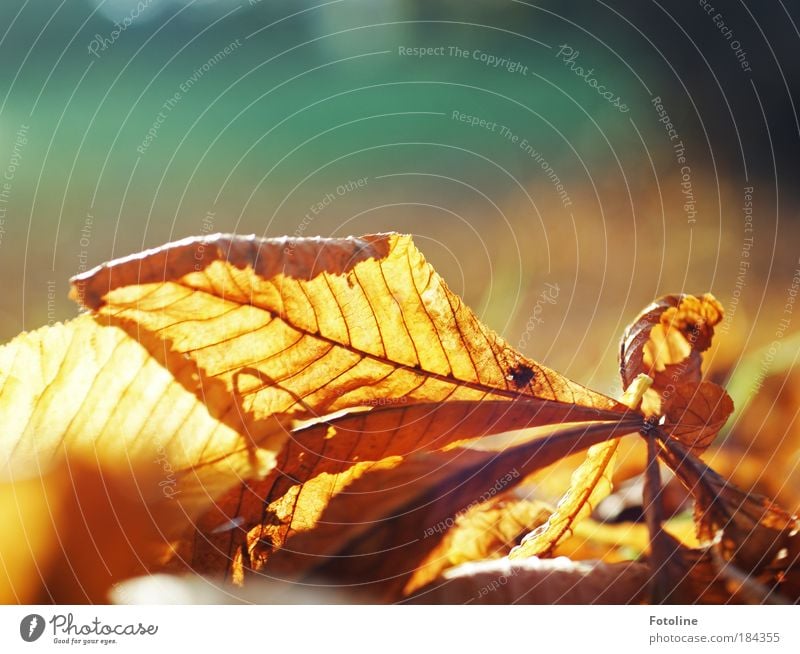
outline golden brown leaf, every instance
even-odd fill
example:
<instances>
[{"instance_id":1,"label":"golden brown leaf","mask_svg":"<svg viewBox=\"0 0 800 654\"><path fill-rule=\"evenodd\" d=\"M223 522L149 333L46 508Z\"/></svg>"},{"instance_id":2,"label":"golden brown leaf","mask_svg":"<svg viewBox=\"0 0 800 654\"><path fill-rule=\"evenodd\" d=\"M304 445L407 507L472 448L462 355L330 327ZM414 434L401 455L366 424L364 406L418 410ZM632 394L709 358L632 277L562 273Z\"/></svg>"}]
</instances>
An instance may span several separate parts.
<instances>
[{"instance_id":1,"label":"golden brown leaf","mask_svg":"<svg viewBox=\"0 0 800 654\"><path fill-rule=\"evenodd\" d=\"M576 525L591 514L597 504L608 496L612 488L612 477L619 440L613 440L592 446L588 451L585 459L572 475L569 488L546 523L538 527L524 538L521 544L510 553L510 559L534 556L543 557L552 556L557 546L570 537ZM623 403L633 409L637 408L644 393L650 388L651 380L647 376L641 375L626 389Z\"/></svg>"},{"instance_id":2,"label":"golden brown leaf","mask_svg":"<svg viewBox=\"0 0 800 654\"><path fill-rule=\"evenodd\" d=\"M777 586L796 563L786 555L798 530L798 519L784 511L778 506L762 496L747 493L728 482L672 439L659 439L660 455L694 496L698 537L702 543L714 545L724 560L729 561L746 575L753 575L756 580L770 588Z\"/></svg>"},{"instance_id":3,"label":"golden brown leaf","mask_svg":"<svg viewBox=\"0 0 800 654\"><path fill-rule=\"evenodd\" d=\"M5 426L0 436L0 456L7 474L34 474L46 469L65 452L87 455L101 462L145 461L143 475L155 470L160 484L142 490L145 500L174 500L191 517L207 507L214 498L243 477L263 476L275 465L275 455L286 439L285 429L276 421L242 422L232 398L223 395L203 396L203 387L192 361L173 357L161 347L161 360L118 327L99 325L90 314L71 321L22 334L0 349L0 422ZM169 370L162 363L169 360Z\"/></svg>"},{"instance_id":4,"label":"golden brown leaf","mask_svg":"<svg viewBox=\"0 0 800 654\"><path fill-rule=\"evenodd\" d=\"M724 389L713 382L704 381L697 384L686 384L676 387L674 396L665 413L666 420L663 429L685 446L695 455L699 455L708 447L733 411L733 402Z\"/></svg>"},{"instance_id":5,"label":"golden brown leaf","mask_svg":"<svg viewBox=\"0 0 800 654\"><path fill-rule=\"evenodd\" d=\"M510 558L515 559L536 556L545 558L552 556L557 546L571 535L576 524L591 514L597 503L608 495L612 487L609 471L613 469L613 463L616 453L616 442L598 444L589 449L585 460L573 473L570 488L546 523L537 528L525 537L520 546L511 551Z\"/></svg>"},{"instance_id":6,"label":"golden brown leaf","mask_svg":"<svg viewBox=\"0 0 800 654\"><path fill-rule=\"evenodd\" d=\"M0 349L0 449L3 513L7 518L8 537L0 540L0 559L4 567L3 597L14 594L27 601L103 601L109 584L129 574L141 574L170 550L169 540L176 537L224 491L244 477L263 477L275 464L275 454L286 440L286 433L278 421L242 421L231 398L217 395L218 402L203 403L195 365L188 359L171 359L169 371L163 364L172 355L162 346L151 351L116 327L99 325L91 315L84 315L72 321L22 334Z\"/></svg>"},{"instance_id":7,"label":"golden brown leaf","mask_svg":"<svg viewBox=\"0 0 800 654\"><path fill-rule=\"evenodd\" d=\"M405 589L407 593L412 593L419 588L433 581L446 570L464 563L499 558L507 555L523 535L532 528L544 523L551 513L551 509L540 501L517 496L515 491L503 493L496 498L469 508L454 519L451 526L445 523L445 536L420 565L408 582Z\"/></svg>"},{"instance_id":8,"label":"golden brown leaf","mask_svg":"<svg viewBox=\"0 0 800 654\"><path fill-rule=\"evenodd\" d=\"M621 412L625 410L611 399L591 391L520 355L482 323L432 269L407 235L381 234L358 238L286 240L218 235L188 239L105 264L73 279L73 296L94 311L133 332L146 329L195 362L203 378L219 381L228 392L240 398L244 411L258 418L287 413L303 419L357 406L373 406L391 397L390 403L437 402L459 400L497 400L532 397Z\"/></svg>"},{"instance_id":9,"label":"golden brown leaf","mask_svg":"<svg viewBox=\"0 0 800 654\"><path fill-rule=\"evenodd\" d=\"M24 518L9 533L67 544L61 557L45 546L26 557L1 540L22 570L48 568L41 585L77 602L76 584L87 599L99 598L113 581L148 570L165 550L165 542L199 514L194 533L182 538L170 566L225 573L236 582L263 575L295 581L351 584L382 599L398 599L456 562L503 552L520 536L520 520L536 522L532 503L501 505L498 499L531 473L575 451L591 448L567 495L528 550L551 554L608 491L617 437L645 428L641 415L522 356L481 323L426 262L408 236L387 234L343 239L265 239L219 235L185 240L106 264L73 279L73 296L96 314L20 337L0 350L0 419L10 426L0 438L0 454L11 473L74 461L76 478L57 471L38 488L21 482L0 489L0 501L8 505L10 495L33 508L61 500L65 516L85 515L84 531ZM659 411L676 438L701 448L730 413L723 390L699 383L700 353L708 347L722 307L709 295L665 298L630 327L622 348L623 381L630 393L632 376L646 371L655 378ZM734 580L740 566L771 587L795 585L797 568L784 560L796 554L797 521L772 508L757 516L758 501L739 496L671 440L660 439L661 454L685 483L696 483L702 539L714 541ZM74 553L86 548L102 511L128 515L143 539L120 546L125 527L111 528L98 542L112 549L104 575L81 567L65 579L60 573ZM481 436L546 425L524 442L496 450L468 448ZM28 596L42 591L8 576L3 591ZM158 465L159 482L141 463L149 457ZM106 564L100 551L86 560L95 568ZM109 461L128 461L121 477ZM83 463L87 452L97 457L97 467ZM79 489L71 502L65 478ZM767 562L754 559L766 547Z\"/></svg>"},{"instance_id":10,"label":"golden brown leaf","mask_svg":"<svg viewBox=\"0 0 800 654\"><path fill-rule=\"evenodd\" d=\"M710 346L715 327L723 318L723 308L712 294L707 293L699 297L684 294L664 296L646 308L626 329L620 344L620 367L623 389L627 389L637 375L644 373L653 378L653 386L644 396L642 407L647 415L662 415L675 395L676 389L687 383L700 383L702 354Z\"/></svg>"},{"instance_id":11,"label":"golden brown leaf","mask_svg":"<svg viewBox=\"0 0 800 654\"><path fill-rule=\"evenodd\" d=\"M242 545L246 534L256 528L258 535L260 557L268 557L270 552L282 546L291 533L312 530L329 502L354 480L380 462L385 466L401 465L405 457L428 450L442 449L465 437L473 438L522 426L570 420L570 405L532 399L518 401L450 402L441 404L385 405L304 427L293 432L289 441L279 455L276 470L262 481L247 480L225 494L196 525L196 535L188 541L180 556L195 569L208 573L228 570L233 553ZM235 525L237 529L225 529L225 525ZM611 416L598 413L598 418Z\"/></svg>"},{"instance_id":12,"label":"golden brown leaf","mask_svg":"<svg viewBox=\"0 0 800 654\"><path fill-rule=\"evenodd\" d=\"M218 235L182 241L106 264L74 279L73 295L106 319L133 334L144 330L196 364L202 383L215 384L235 398L243 414L258 421L274 417L308 420L345 409L360 410L338 421L333 429L327 424L295 432L290 445L282 452L277 471L263 482L249 480L227 494L198 524L197 535L181 555L201 572L227 569L245 534L257 529L259 546L252 555L265 559L294 533L311 530L330 500L377 462L394 467L410 454L512 429L552 423L623 419L625 407L525 358L485 327L429 266L408 236L386 234L342 239L260 239ZM243 560L233 566L234 571L263 563Z\"/></svg>"},{"instance_id":13,"label":"golden brown leaf","mask_svg":"<svg viewBox=\"0 0 800 654\"><path fill-rule=\"evenodd\" d=\"M244 565L270 576L298 581L321 578L356 585L360 591L378 593L385 598L396 598L416 570L436 547L458 513L473 505L490 500L500 492L511 488L531 471L549 464L568 453L637 428L638 420L625 423L592 424L575 427L498 452L458 449L441 452L422 452L406 457L401 466L391 459L378 462L329 502L313 531L299 531L288 538L284 547L274 552L260 538L261 526L249 531L245 549L232 557L234 568Z\"/></svg>"}]
</instances>

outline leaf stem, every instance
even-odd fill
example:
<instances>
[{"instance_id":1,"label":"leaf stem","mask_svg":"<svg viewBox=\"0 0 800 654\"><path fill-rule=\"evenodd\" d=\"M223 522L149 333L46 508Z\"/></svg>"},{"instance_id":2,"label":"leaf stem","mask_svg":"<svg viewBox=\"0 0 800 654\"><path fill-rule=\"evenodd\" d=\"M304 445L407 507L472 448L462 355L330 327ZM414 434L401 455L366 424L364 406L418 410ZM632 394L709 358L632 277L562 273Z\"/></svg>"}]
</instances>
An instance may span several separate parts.
<instances>
[{"instance_id":1,"label":"leaf stem","mask_svg":"<svg viewBox=\"0 0 800 654\"><path fill-rule=\"evenodd\" d=\"M650 538L651 562L650 595L652 604L663 604L669 594L667 567L670 556L670 552L664 539L663 526L662 484L656 440L653 435L648 434L645 438L647 443L647 462L643 495L643 507Z\"/></svg>"}]
</instances>

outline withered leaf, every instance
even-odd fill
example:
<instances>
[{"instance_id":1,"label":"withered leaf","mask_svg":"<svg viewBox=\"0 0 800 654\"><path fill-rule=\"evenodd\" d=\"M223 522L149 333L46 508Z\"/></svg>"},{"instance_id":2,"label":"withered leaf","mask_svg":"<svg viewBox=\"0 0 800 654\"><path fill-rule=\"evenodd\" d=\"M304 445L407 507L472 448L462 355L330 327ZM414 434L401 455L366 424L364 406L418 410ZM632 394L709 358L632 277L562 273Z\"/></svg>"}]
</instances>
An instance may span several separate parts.
<instances>
[{"instance_id":1,"label":"withered leaf","mask_svg":"<svg viewBox=\"0 0 800 654\"><path fill-rule=\"evenodd\" d=\"M397 403L492 400L535 397L606 410L625 411L617 402L587 389L520 355L483 324L427 263L408 235L384 234L334 239L260 239L219 234L181 241L105 264L73 279L73 296L98 314L132 332L145 328L196 363L204 379L214 379L240 399L243 410L259 418L283 413L304 419L351 407L380 405L383 397Z\"/></svg>"},{"instance_id":2,"label":"withered leaf","mask_svg":"<svg viewBox=\"0 0 800 654\"><path fill-rule=\"evenodd\" d=\"M646 374L653 379L652 388L643 396L642 409L648 415L663 415L674 397L676 389L687 383L699 383L701 376L702 353L710 346L715 327L723 318L723 308L712 294L707 293L699 297L684 294L664 296L647 307L625 330L620 346L620 372L625 390L639 374Z\"/></svg>"},{"instance_id":3,"label":"withered leaf","mask_svg":"<svg viewBox=\"0 0 800 654\"><path fill-rule=\"evenodd\" d=\"M357 412L295 430L279 456L276 470L263 480L246 480L219 499L213 508L197 522L195 536L186 542L191 546L180 554L194 569L206 572L221 572L229 569L234 552L242 546L246 533L257 530L262 557L282 546L290 534L313 529L329 502L353 481L380 462L387 468L403 464L405 457L418 453L450 447L455 441L547 422L570 421L570 405L532 399L523 399L518 401L450 402L438 404L384 405L365 412ZM620 421L599 420L616 414L597 413L597 424L613 425ZM226 524L236 524L238 529L220 530ZM635 431L638 418L633 416L630 429ZM234 565L234 580L241 581L237 573Z\"/></svg>"},{"instance_id":4,"label":"withered leaf","mask_svg":"<svg viewBox=\"0 0 800 654\"><path fill-rule=\"evenodd\" d=\"M570 488L546 523L537 528L526 536L520 545L511 552L510 559L516 559L534 556L545 557L552 556L557 546L572 534L574 526L581 520L590 515L597 503L608 495L611 489L610 473L616 454L616 442L598 444L590 448L584 461L573 474Z\"/></svg>"},{"instance_id":5,"label":"withered leaf","mask_svg":"<svg viewBox=\"0 0 800 654\"><path fill-rule=\"evenodd\" d=\"M798 530L798 519L764 497L743 491L724 479L671 438L659 438L660 456L668 464L694 497L698 537L702 543L715 545L724 559L730 561L746 575L754 575L758 581L775 588L797 564L786 555Z\"/></svg>"},{"instance_id":6,"label":"withered leaf","mask_svg":"<svg viewBox=\"0 0 800 654\"><path fill-rule=\"evenodd\" d=\"M704 381L697 384L685 384L675 388L675 394L665 414L666 419L663 429L685 446L695 455L699 455L708 447L733 411L733 402L724 389L713 382Z\"/></svg>"},{"instance_id":7,"label":"withered leaf","mask_svg":"<svg viewBox=\"0 0 800 654\"><path fill-rule=\"evenodd\" d=\"M0 458L5 476L39 474L66 452L86 456L101 463L131 462L140 465L145 478L155 469L161 483L140 489L145 501L173 500L190 517L207 508L213 498L243 477L264 476L275 465L275 455L286 439L285 429L276 421L242 422L232 398L223 394L203 395L196 368L189 359L170 359L169 371L162 363L166 355L162 347L159 358L119 328L100 324L88 314L71 321L22 334L0 348L0 422L4 427L0 437Z\"/></svg>"},{"instance_id":8,"label":"withered leaf","mask_svg":"<svg viewBox=\"0 0 800 654\"><path fill-rule=\"evenodd\" d=\"M573 533L574 527L582 520L590 515L599 502L610 494L612 487L612 477L619 440L614 440L591 446L585 459L572 475L569 488L546 523L538 527L524 538L521 544L510 553L510 559L534 556L543 557L552 556L558 546ZM651 379L641 374L626 390L622 402L632 409L637 408L644 394L650 386Z\"/></svg>"},{"instance_id":9,"label":"withered leaf","mask_svg":"<svg viewBox=\"0 0 800 654\"><path fill-rule=\"evenodd\" d=\"M2 562L18 560L21 569L57 567L88 542L101 510L128 514L143 536L126 550L113 527L99 543L111 549L105 576L80 569L71 577L53 573L51 599L80 600L81 576L89 575L85 599L98 599L114 580L145 572L171 548L165 542L193 523L172 548L171 570L187 565L203 573L224 572L236 582L266 576L292 581L353 585L372 597L397 601L460 561L505 553L521 532L520 523L541 521L534 502L508 501L509 491L533 472L573 452L591 448L568 494L542 531L517 552L551 555L609 488L617 437L644 429L684 484L694 486L701 539L735 569L754 574L767 589L796 587L797 521L772 505L734 489L680 446L704 448L728 416L731 401L719 387L700 381L700 353L707 349L723 310L712 296L669 296L647 309L627 331L620 354L623 384L630 393L634 376L647 372L656 381L645 414L663 416L659 431L634 408L589 390L524 357L482 324L427 263L408 235L382 234L346 239L265 239L220 235L189 239L105 264L73 279L73 296L94 314L22 336L0 350L0 417L9 427L0 438L0 451L10 474L54 465L53 484L0 486L0 502L22 489L22 500L36 510L54 494L69 515L86 514L85 530L76 535L56 523L23 520L11 525L12 540L22 535L66 544L62 553L6 558L13 546L0 539ZM547 427L520 443L496 450L474 448L474 439L511 430ZM42 598L42 585L22 586L7 575L3 593ZM59 466L74 464L80 489L72 503ZM126 461L133 484L113 480L111 462ZM87 453L97 458L97 467L85 464ZM89 565L105 564L100 551Z\"/></svg>"},{"instance_id":10,"label":"withered leaf","mask_svg":"<svg viewBox=\"0 0 800 654\"><path fill-rule=\"evenodd\" d=\"M248 561L252 569L274 577L298 581L322 578L357 585L360 590L378 593L385 599L396 599L415 571L438 545L443 534L460 512L511 488L532 471L549 464L568 453L637 428L638 420L619 423L597 423L573 427L497 452L457 448L444 452L422 452L406 457L401 466L390 459L375 464L328 503L314 530L298 532L287 539L285 547L264 556L259 527L249 532L245 554L233 557L233 566Z\"/></svg>"},{"instance_id":11,"label":"withered leaf","mask_svg":"<svg viewBox=\"0 0 800 654\"><path fill-rule=\"evenodd\" d=\"M198 524L197 533L182 556L200 571L226 569L246 530L258 529L259 556L270 556L292 533L311 530L330 500L377 461L396 467L406 455L506 430L562 422L625 419L625 406L591 391L520 355L481 323L426 262L407 235L385 234L343 239L259 239L219 235L182 241L109 263L74 279L73 295L106 320L135 334L144 329L196 364L201 380L215 382L236 398L243 414L259 420L274 416L306 420L346 409L359 411L335 423L297 431L281 455L277 471L263 482L249 480L230 492Z\"/></svg>"},{"instance_id":12,"label":"withered leaf","mask_svg":"<svg viewBox=\"0 0 800 654\"><path fill-rule=\"evenodd\" d=\"M661 576L667 583L661 602L668 604L738 604L743 602L728 589L715 564L709 547L690 548L682 544L672 536L661 529L655 536L652 548L659 552L657 560L650 559L649 565L651 572L649 583Z\"/></svg>"},{"instance_id":13,"label":"withered leaf","mask_svg":"<svg viewBox=\"0 0 800 654\"><path fill-rule=\"evenodd\" d=\"M13 594L28 601L105 601L109 584L130 574L141 574L164 558L174 539L224 491L243 477L263 477L275 464L275 455L286 439L285 429L277 422L263 421L244 424L233 411L233 399L222 395L217 403L205 403L188 388L197 383L194 363L188 360L173 363L171 372L141 344L116 327L101 325L89 314L70 321L22 334L0 349L0 450L2 493L9 537L0 540L0 559L4 566L3 596Z\"/></svg>"}]
</instances>

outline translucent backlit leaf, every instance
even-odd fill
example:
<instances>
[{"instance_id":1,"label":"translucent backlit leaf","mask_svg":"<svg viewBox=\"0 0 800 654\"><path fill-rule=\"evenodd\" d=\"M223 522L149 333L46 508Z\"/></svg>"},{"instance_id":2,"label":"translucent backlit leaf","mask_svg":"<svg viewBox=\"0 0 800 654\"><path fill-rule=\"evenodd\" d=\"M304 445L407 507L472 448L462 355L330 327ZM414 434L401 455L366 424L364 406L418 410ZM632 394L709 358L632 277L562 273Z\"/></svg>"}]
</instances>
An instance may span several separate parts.
<instances>
[{"instance_id":1,"label":"translucent backlit leaf","mask_svg":"<svg viewBox=\"0 0 800 654\"><path fill-rule=\"evenodd\" d=\"M160 485L140 489L144 498L156 501L173 498L190 516L207 507L215 497L243 477L263 476L275 465L275 454L286 440L285 428L277 421L243 421L232 396L214 393L203 384L192 361L164 349L163 343L149 349L117 327L102 325L88 314L71 321L22 334L0 349L0 422L5 426L0 435L0 458L5 476L36 475L52 466L63 453L88 456L98 461L142 465L144 477L155 469Z\"/></svg>"},{"instance_id":2,"label":"translucent backlit leaf","mask_svg":"<svg viewBox=\"0 0 800 654\"><path fill-rule=\"evenodd\" d=\"M182 556L201 571L257 568L293 534L312 530L329 502L376 463L395 468L408 455L507 430L564 422L617 421L625 419L627 407L579 385L520 355L478 320L427 263L408 235L381 234L346 239L264 239L219 235L185 240L106 264L74 279L73 296L108 322L133 334L148 333L196 365L201 381L235 398L242 413L252 419L313 420L344 409L352 412L332 425L326 421L292 433L291 443L281 452L275 473L263 481L249 479L232 490L202 519ZM239 563L230 563L251 533L257 532L256 543Z\"/></svg>"},{"instance_id":3,"label":"translucent backlit leaf","mask_svg":"<svg viewBox=\"0 0 800 654\"><path fill-rule=\"evenodd\" d=\"M510 559L534 556L543 557L552 556L557 546L571 535L576 524L590 515L599 502L606 498L612 490L612 477L618 444L617 439L592 446L582 464L573 473L568 490L547 522L534 530L523 539L521 544L511 552ZM638 406L644 393L650 388L651 380L645 375L640 375L627 389L622 402L633 409Z\"/></svg>"},{"instance_id":4,"label":"translucent backlit leaf","mask_svg":"<svg viewBox=\"0 0 800 654\"><path fill-rule=\"evenodd\" d=\"M358 406L374 406L384 398L407 403L535 397L606 410L625 411L617 402L583 387L520 355L495 333L485 327L430 266L408 236L381 233L360 238L287 240L219 235L188 239L105 264L73 279L73 296L98 314L132 332L143 328L169 343L171 349L193 359L204 378L219 381L230 393L240 396L244 410L258 417L289 413L305 418Z\"/></svg>"},{"instance_id":5,"label":"translucent backlit leaf","mask_svg":"<svg viewBox=\"0 0 800 654\"><path fill-rule=\"evenodd\" d=\"M620 343L620 367L623 389L627 388L639 374L646 374L653 379L653 386L643 397L642 408L647 415L662 415L675 395L676 389L687 383L699 383L701 376L702 353L710 346L715 327L723 318L723 307L710 293L698 297L684 294L664 296L647 307L626 329Z\"/></svg>"},{"instance_id":6,"label":"translucent backlit leaf","mask_svg":"<svg viewBox=\"0 0 800 654\"><path fill-rule=\"evenodd\" d=\"M314 530L298 532L288 538L284 547L264 558L259 557L261 528L249 532L246 548L239 557L233 556L234 568L238 559L249 564L253 572L298 581L324 578L358 585L359 589L376 593L385 598L396 597L439 543L443 535L461 512L511 489L532 471L547 465L569 453L635 429L639 423L632 421L619 423L598 423L573 427L496 452L457 448L443 452L422 452L406 457L401 464L389 458L376 464L329 501Z\"/></svg>"}]
</instances>

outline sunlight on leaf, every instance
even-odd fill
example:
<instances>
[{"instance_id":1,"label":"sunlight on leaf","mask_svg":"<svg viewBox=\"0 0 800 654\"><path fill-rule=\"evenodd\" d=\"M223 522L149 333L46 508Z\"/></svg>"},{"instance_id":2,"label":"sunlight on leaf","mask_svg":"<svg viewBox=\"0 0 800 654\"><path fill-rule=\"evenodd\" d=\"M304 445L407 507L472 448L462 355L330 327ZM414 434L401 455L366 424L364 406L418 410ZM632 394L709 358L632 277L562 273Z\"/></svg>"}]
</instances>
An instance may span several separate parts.
<instances>
[{"instance_id":1,"label":"sunlight on leaf","mask_svg":"<svg viewBox=\"0 0 800 654\"><path fill-rule=\"evenodd\" d=\"M715 327L723 319L723 308L713 295L708 293L698 297L684 294L664 296L646 308L626 329L620 343L620 371L624 390L628 388L638 374L646 374L653 378L653 386L643 397L642 408L646 415L662 415L667 409L675 394L677 388L687 383L698 383L701 378L702 353L710 346Z\"/></svg>"},{"instance_id":2,"label":"sunlight on leaf","mask_svg":"<svg viewBox=\"0 0 800 654\"><path fill-rule=\"evenodd\" d=\"M170 348L194 360L204 378L219 380L230 393L240 396L244 410L260 418L277 413L313 417L355 406L374 406L376 398L390 398L407 403L535 397L602 409L619 410L619 405L520 355L484 325L428 264L408 235L381 234L339 239L310 239L286 240L218 235L181 241L108 263L73 279L73 297L112 322L132 332L143 328L170 343Z\"/></svg>"},{"instance_id":3,"label":"sunlight on leaf","mask_svg":"<svg viewBox=\"0 0 800 654\"><path fill-rule=\"evenodd\" d=\"M570 536L578 523L591 514L597 504L610 494L612 487L612 477L618 444L618 440L597 444L589 449L585 460L575 471L572 476L569 489L548 521L525 537L520 546L511 551L510 558L514 559L532 556L547 557L552 556L557 546ZM640 375L628 388L622 402L634 410L653 381L646 375Z\"/></svg>"},{"instance_id":4,"label":"sunlight on leaf","mask_svg":"<svg viewBox=\"0 0 800 654\"><path fill-rule=\"evenodd\" d=\"M520 354L482 323L427 263L409 236L391 233L344 238L262 239L219 234L186 239L104 264L73 279L72 297L91 312L66 323L22 334L0 349L1 504L8 519L0 544L0 596L7 601L105 601L109 588L131 576L162 572L198 574L244 586L241 598L288 583L348 588L344 602L456 597L465 602L642 602L647 574L659 581L654 601L763 602L797 600L798 520L764 498L739 490L694 456L707 448L734 409L725 389L701 378L702 358L722 317L722 307L710 294L665 296L644 310L626 330L619 353L624 395L620 402L582 386ZM637 433L646 437L648 460L643 509L647 524L600 524L589 517L611 490L620 437ZM687 533L688 518L665 528L659 458L695 498L697 541ZM554 511L535 476L572 454L587 451ZM674 481L673 511L681 510L689 495ZM487 577L500 569L515 577L501 588ZM622 478L640 475L640 463L627 462ZM598 562L541 559L565 554Z\"/></svg>"},{"instance_id":5,"label":"sunlight on leaf","mask_svg":"<svg viewBox=\"0 0 800 654\"><path fill-rule=\"evenodd\" d=\"M243 477L262 476L275 465L275 454L287 438L279 422L243 423L238 418L225 421L235 410L231 398L203 395L204 388L191 361L173 357L167 351L151 352L119 328L100 325L91 315L84 315L73 321L22 334L0 349L0 421L5 426L0 437L0 458L5 464L6 474L37 474L49 468L64 452L80 453L102 462L134 462L142 466L144 476L154 470L164 484L142 489L144 497L155 500L174 499L191 515L206 507L218 494ZM169 362L169 371L163 364L165 357Z\"/></svg>"}]
</instances>

